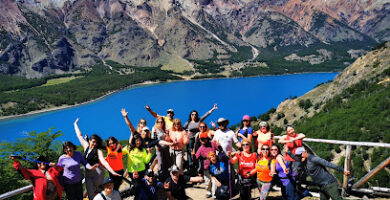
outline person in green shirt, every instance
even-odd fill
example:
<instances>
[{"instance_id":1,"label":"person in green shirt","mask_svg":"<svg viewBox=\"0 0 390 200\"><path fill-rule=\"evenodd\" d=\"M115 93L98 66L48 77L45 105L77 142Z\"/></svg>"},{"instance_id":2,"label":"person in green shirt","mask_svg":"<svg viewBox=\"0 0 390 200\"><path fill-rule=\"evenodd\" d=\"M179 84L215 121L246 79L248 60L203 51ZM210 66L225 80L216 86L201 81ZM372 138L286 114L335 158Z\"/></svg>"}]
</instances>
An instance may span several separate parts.
<instances>
[{"instance_id":1,"label":"person in green shirt","mask_svg":"<svg viewBox=\"0 0 390 200\"><path fill-rule=\"evenodd\" d=\"M126 146L123 150L123 155L127 155L127 169L129 174L131 178L138 180L140 177L143 178L145 170L145 165L149 163L151 159L152 155L152 150L151 148L147 148L145 149L143 144L143 140L140 135L135 135L131 145Z\"/></svg>"}]
</instances>

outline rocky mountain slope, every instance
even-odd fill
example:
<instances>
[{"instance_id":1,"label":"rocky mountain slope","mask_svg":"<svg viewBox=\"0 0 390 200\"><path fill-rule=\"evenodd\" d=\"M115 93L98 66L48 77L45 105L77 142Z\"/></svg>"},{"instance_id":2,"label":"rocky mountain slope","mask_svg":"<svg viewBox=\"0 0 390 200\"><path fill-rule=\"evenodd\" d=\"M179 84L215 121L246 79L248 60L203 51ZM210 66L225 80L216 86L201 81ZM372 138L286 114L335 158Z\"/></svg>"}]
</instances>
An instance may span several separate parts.
<instances>
[{"instance_id":1,"label":"rocky mountain slope","mask_svg":"<svg viewBox=\"0 0 390 200\"><path fill-rule=\"evenodd\" d=\"M302 118L311 117L324 109L324 105L338 95L344 92L349 88L360 82L364 81L377 80L375 78L390 68L390 42L383 43L382 47L372 51L363 56L358 58L357 60L338 75L333 82L322 84L300 97L283 101L277 108L275 113L271 115L271 123L281 127L285 126L285 119L290 124ZM377 81L377 84L381 84L388 83L390 80L388 76L384 76ZM343 103L349 99L341 99Z\"/></svg>"},{"instance_id":2,"label":"rocky mountain slope","mask_svg":"<svg viewBox=\"0 0 390 200\"><path fill-rule=\"evenodd\" d=\"M0 7L0 73L20 75L30 78L71 72L77 68L90 66L101 60L112 60L121 64L137 66L165 66L174 63L184 63L183 71L188 71L205 73L214 72L211 68L223 70L224 66L234 63L260 62L269 68L278 67L283 65L294 66L303 64L313 68L306 71L342 69L359 55L379 41L389 39L389 16L390 4L382 0L358 1L342 1L254 0L91 0L2 0ZM274 56L270 61L269 53Z\"/></svg>"}]
</instances>

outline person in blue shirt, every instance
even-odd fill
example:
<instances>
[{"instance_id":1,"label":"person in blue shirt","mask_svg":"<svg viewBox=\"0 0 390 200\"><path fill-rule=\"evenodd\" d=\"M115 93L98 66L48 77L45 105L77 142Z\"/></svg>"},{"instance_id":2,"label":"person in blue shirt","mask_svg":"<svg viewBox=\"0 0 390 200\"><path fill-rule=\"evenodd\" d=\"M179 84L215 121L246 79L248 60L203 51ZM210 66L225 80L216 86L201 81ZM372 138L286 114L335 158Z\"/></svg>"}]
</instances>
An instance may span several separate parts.
<instances>
[{"instance_id":1,"label":"person in blue shirt","mask_svg":"<svg viewBox=\"0 0 390 200\"><path fill-rule=\"evenodd\" d=\"M144 178L136 184L136 191L135 200L157 200L158 198L158 191L161 185L162 188L162 184L160 181L156 181L155 179L155 175L153 171L149 169L146 173Z\"/></svg>"},{"instance_id":2,"label":"person in blue shirt","mask_svg":"<svg viewBox=\"0 0 390 200\"><path fill-rule=\"evenodd\" d=\"M244 115L241 122L240 128L237 133L237 136L239 140L239 142L242 142L243 139L245 139L252 143L253 131L253 129L250 124L250 119L249 115Z\"/></svg>"},{"instance_id":3,"label":"person in blue shirt","mask_svg":"<svg viewBox=\"0 0 390 200\"><path fill-rule=\"evenodd\" d=\"M223 151L219 152L218 157L214 151L210 151L207 156L207 157L210 161L209 170L209 172L212 177L213 182L215 183L217 187L214 198L219 199L229 199L230 194L229 193L229 161L228 163L229 158ZM233 180L235 179L231 179L231 181Z\"/></svg>"}]
</instances>

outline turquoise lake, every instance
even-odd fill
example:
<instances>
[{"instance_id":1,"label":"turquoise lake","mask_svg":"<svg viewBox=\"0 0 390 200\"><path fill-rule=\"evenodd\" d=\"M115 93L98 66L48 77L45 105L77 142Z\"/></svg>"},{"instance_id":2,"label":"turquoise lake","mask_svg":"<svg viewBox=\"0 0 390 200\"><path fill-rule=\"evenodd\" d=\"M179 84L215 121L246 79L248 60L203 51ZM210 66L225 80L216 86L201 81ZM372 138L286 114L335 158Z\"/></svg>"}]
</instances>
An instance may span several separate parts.
<instances>
[{"instance_id":1,"label":"turquoise lake","mask_svg":"<svg viewBox=\"0 0 390 200\"><path fill-rule=\"evenodd\" d=\"M312 73L308 74L300 74L230 79L222 79L191 81L184 81L143 86L136 87L114 93L98 101L61 110L0 121L0 140L14 141L18 138L26 137L26 133L32 131L43 132L54 126L55 131L60 130L65 134L58 139L71 141L78 145L78 141L74 132L73 123L76 118L80 118L79 126L83 134L99 134L104 140L113 135L119 139L128 139L130 132L120 112L121 108L125 108L129 113L129 117L135 126L140 118L145 118L150 128L154 125L155 120L144 107L147 103L158 114L165 115L168 108L175 109L175 118L180 118L183 123L188 119L189 112L195 109L202 115L213 107L214 103L218 103L218 109L204 121L208 124L212 121L216 121L220 117L224 117L230 120L230 125L239 123L243 115L257 116L278 105L287 98L304 94L319 84L333 79L338 73Z\"/></svg>"}]
</instances>

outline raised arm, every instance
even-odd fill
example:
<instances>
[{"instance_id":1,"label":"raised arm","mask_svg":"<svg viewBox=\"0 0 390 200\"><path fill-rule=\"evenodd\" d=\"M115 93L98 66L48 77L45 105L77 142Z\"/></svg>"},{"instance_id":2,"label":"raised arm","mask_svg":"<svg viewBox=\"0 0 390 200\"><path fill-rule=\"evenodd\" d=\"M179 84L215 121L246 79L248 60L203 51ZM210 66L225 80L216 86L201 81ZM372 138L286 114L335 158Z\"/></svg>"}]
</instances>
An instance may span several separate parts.
<instances>
[{"instance_id":1,"label":"raised arm","mask_svg":"<svg viewBox=\"0 0 390 200\"><path fill-rule=\"evenodd\" d=\"M152 110L148 104L147 106L146 104L145 109L148 110L151 115L156 118L160 116Z\"/></svg>"},{"instance_id":2,"label":"raised arm","mask_svg":"<svg viewBox=\"0 0 390 200\"><path fill-rule=\"evenodd\" d=\"M83 137L81 132L78 126L78 124L79 118L77 118L74 123L74 127L77 137L78 138L80 143L84 149L87 149L89 144L88 145L88 141L86 141Z\"/></svg>"},{"instance_id":3,"label":"raised arm","mask_svg":"<svg viewBox=\"0 0 390 200\"><path fill-rule=\"evenodd\" d=\"M200 117L200 120L201 122L205 120L203 119L206 119L214 110L218 109L217 104L214 104L214 107L203 115L204 116Z\"/></svg>"},{"instance_id":4,"label":"raised arm","mask_svg":"<svg viewBox=\"0 0 390 200\"><path fill-rule=\"evenodd\" d=\"M131 122L128 117L128 113L123 107L121 111L123 118L124 116L125 121L129 128L132 134L134 134L136 130Z\"/></svg>"},{"instance_id":5,"label":"raised arm","mask_svg":"<svg viewBox=\"0 0 390 200\"><path fill-rule=\"evenodd\" d=\"M98 152L98 157L101 164L112 174L116 176L121 176L115 172L110 166L108 162L105 160L104 155L102 151L102 150L99 149Z\"/></svg>"}]
</instances>

